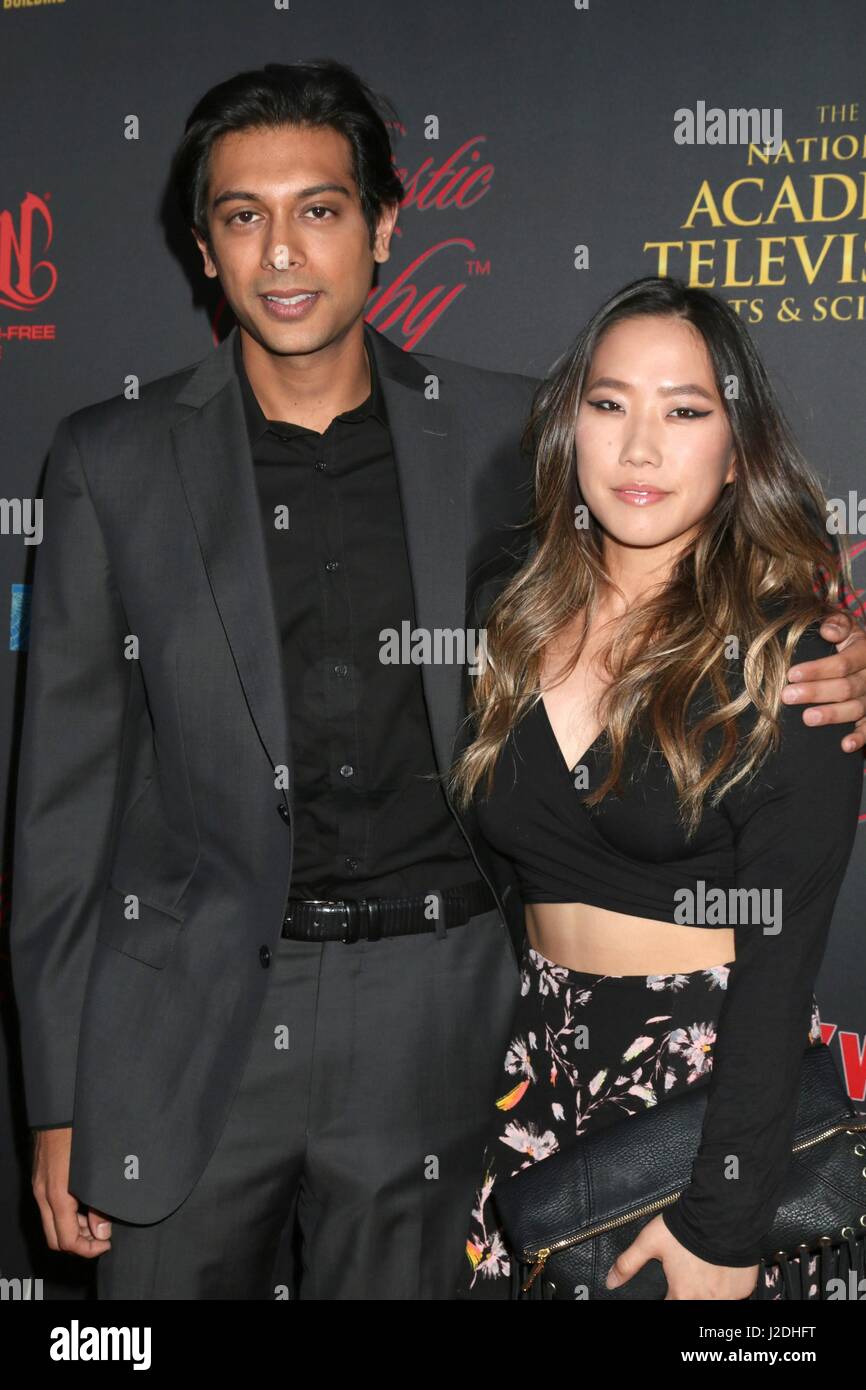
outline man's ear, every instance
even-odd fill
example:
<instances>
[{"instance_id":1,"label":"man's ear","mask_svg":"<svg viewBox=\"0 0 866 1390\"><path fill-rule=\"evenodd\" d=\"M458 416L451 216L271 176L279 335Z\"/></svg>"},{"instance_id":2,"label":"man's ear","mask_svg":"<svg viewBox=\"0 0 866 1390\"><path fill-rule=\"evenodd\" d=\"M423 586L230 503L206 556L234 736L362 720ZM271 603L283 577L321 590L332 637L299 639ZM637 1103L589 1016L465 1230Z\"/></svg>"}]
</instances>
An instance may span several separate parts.
<instances>
[{"instance_id":1,"label":"man's ear","mask_svg":"<svg viewBox=\"0 0 866 1390\"><path fill-rule=\"evenodd\" d=\"M390 258L390 240L395 227L399 210L399 203L395 202L383 205L378 218L373 247L374 260L379 263L385 263Z\"/></svg>"},{"instance_id":2,"label":"man's ear","mask_svg":"<svg viewBox=\"0 0 866 1390\"><path fill-rule=\"evenodd\" d=\"M218 272L217 268L212 258L207 242L202 239L194 228L190 228L191 232L202 255L204 264L204 272L208 278L217 278Z\"/></svg>"}]
</instances>

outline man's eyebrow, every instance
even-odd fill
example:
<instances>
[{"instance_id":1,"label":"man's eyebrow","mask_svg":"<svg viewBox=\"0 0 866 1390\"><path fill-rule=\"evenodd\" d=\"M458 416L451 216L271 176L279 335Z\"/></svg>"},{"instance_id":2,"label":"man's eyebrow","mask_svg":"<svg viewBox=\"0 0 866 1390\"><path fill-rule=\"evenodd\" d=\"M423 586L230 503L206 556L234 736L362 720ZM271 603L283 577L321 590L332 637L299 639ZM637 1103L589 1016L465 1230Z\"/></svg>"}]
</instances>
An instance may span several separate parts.
<instances>
[{"instance_id":1,"label":"man's eyebrow","mask_svg":"<svg viewBox=\"0 0 866 1390\"><path fill-rule=\"evenodd\" d=\"M713 402L714 396L703 387L695 383L687 383L666 387L659 387L657 394L664 396L671 396L679 394L688 394L697 395ZM632 388L628 383L616 378L600 377L587 386L585 390L592 390L602 386L628 391Z\"/></svg>"},{"instance_id":2,"label":"man's eyebrow","mask_svg":"<svg viewBox=\"0 0 866 1390\"><path fill-rule=\"evenodd\" d=\"M351 198L351 191L343 185L336 183L322 183L298 190L294 197L300 199L328 192L335 192ZM226 202L238 200L256 202L261 200L259 195L254 192L237 189L231 189L223 192L216 197L213 204L214 209Z\"/></svg>"}]
</instances>

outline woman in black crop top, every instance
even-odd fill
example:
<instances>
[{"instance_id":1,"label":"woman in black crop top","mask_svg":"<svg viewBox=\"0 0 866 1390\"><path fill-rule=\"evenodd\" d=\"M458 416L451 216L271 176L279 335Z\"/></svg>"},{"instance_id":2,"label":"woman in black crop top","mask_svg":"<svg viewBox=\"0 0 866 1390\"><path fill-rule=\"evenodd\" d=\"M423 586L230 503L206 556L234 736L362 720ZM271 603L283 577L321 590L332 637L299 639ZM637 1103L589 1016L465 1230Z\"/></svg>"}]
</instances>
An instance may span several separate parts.
<instances>
[{"instance_id":1,"label":"woman in black crop top","mask_svg":"<svg viewBox=\"0 0 866 1390\"><path fill-rule=\"evenodd\" d=\"M824 495L799 456L744 326L722 300L669 279L648 278L625 288L597 313L537 397L529 430L536 449L535 546L491 609L486 628L487 663L473 690L472 739L453 768L450 788L459 806L474 802L481 831L513 864L526 909L527 933L518 1003L468 1238L466 1270L457 1297L512 1297L512 1263L495 1212L495 1181L579 1138L709 1078L706 1120L688 1188L644 1228L616 1265L609 1286L631 1278L650 1257L662 1260L670 1298L742 1299L752 1295L790 1157L802 1052L822 1037L813 989L854 839L862 786L862 759L845 755L834 726L808 729L798 708L781 702L786 672L797 663L833 653L817 627L851 587L847 556L827 533Z\"/></svg>"}]
</instances>

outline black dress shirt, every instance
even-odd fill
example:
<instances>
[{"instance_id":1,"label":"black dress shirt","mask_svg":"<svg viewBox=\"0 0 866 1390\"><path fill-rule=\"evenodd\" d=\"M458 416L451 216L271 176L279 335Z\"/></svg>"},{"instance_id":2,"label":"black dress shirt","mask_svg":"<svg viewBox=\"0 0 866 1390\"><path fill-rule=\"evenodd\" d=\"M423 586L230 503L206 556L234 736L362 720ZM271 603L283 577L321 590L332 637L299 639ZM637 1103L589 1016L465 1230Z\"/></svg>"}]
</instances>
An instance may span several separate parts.
<instances>
[{"instance_id":1,"label":"black dress shirt","mask_svg":"<svg viewBox=\"0 0 866 1390\"><path fill-rule=\"evenodd\" d=\"M288 789L295 822L292 892L295 896L351 899L371 895L409 895L479 880L478 870L439 783L420 779L437 768L419 665L381 664L379 630L416 620L393 450L372 348L366 347L373 390L358 408L338 414L323 434L291 423L266 420L244 370L238 332L235 353L261 511L270 578L282 650L294 768L294 786ZM288 529L277 527L279 507L288 507ZM70 1122L32 1127L34 1131L70 1127Z\"/></svg>"},{"instance_id":2,"label":"black dress shirt","mask_svg":"<svg viewBox=\"0 0 866 1390\"><path fill-rule=\"evenodd\" d=\"M381 663L379 631L416 618L393 448L373 351L367 346L372 390L364 403L335 417L323 434L293 423L266 420L245 372L238 330L234 351L251 448L283 662L293 766L293 785L288 790L294 818L294 858L291 891L294 896L352 899L369 895L415 894L478 880L479 874L467 843L439 783L422 779L437 768L419 665Z\"/></svg>"}]
</instances>

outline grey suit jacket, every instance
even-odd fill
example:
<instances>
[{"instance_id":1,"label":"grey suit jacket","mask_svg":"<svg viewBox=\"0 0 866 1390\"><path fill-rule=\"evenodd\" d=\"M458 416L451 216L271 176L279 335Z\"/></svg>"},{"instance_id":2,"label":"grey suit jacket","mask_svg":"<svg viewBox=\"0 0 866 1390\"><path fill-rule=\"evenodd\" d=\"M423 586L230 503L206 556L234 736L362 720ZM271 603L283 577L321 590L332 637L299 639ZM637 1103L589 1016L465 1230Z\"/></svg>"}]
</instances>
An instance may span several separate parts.
<instances>
[{"instance_id":1,"label":"grey suit jacket","mask_svg":"<svg viewBox=\"0 0 866 1390\"><path fill-rule=\"evenodd\" d=\"M253 468L232 352L235 331L200 363L144 386L137 401L116 398L73 412L57 426L43 486L45 534L36 559L16 816L11 961L20 1019L27 1119L34 1126L73 1121L70 1187L80 1200L121 1219L152 1223L171 1213L190 1192L213 1151L245 1065L268 978L267 959L279 939L292 871L291 795L280 789L275 769L292 766L291 732ZM517 447L536 381L477 369L432 356L407 354L367 324L365 336L379 369L394 443L418 626L454 630L474 625L519 559L531 496L530 461ZM470 678L462 664L421 667L437 763L444 772L463 743L460 725ZM494 888L515 953L522 937L522 913L508 864L482 842L471 811L459 819L480 871Z\"/></svg>"}]
</instances>

